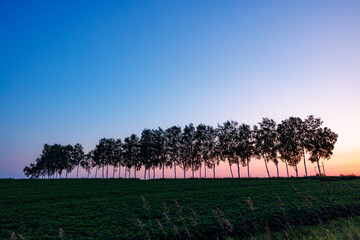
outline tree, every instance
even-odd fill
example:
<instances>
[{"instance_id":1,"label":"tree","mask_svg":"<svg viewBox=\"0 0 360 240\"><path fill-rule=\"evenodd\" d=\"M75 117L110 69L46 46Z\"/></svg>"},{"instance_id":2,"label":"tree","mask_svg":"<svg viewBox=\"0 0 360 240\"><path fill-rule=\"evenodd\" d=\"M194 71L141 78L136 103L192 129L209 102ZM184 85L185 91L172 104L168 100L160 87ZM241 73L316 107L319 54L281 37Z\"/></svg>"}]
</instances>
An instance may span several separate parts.
<instances>
[{"instance_id":1,"label":"tree","mask_svg":"<svg viewBox=\"0 0 360 240\"><path fill-rule=\"evenodd\" d=\"M238 143L236 149L236 154L240 159L242 163L242 164L247 166L248 175L248 179L250 176L250 172L249 168L250 160L254 153L254 144L253 133L251 129L250 125L245 124L241 124L239 127L238 132Z\"/></svg>"},{"instance_id":2,"label":"tree","mask_svg":"<svg viewBox=\"0 0 360 240\"><path fill-rule=\"evenodd\" d=\"M309 139L308 144L308 148L311 155L310 157L310 161L313 162L317 162L318 170L319 170L319 174L321 177L321 171L319 163L320 158L326 159L330 159L333 152L334 146L337 140L338 136L338 135L329 129L330 128L325 127L325 128L317 128L315 134L313 134L311 139Z\"/></svg>"},{"instance_id":3,"label":"tree","mask_svg":"<svg viewBox=\"0 0 360 240\"><path fill-rule=\"evenodd\" d=\"M278 126L278 131L280 144L279 147L283 149L279 152L283 154L283 158L287 157L286 158L290 166L293 166L296 172L296 176L298 177L298 172L297 165L300 161L301 157L303 153L303 149L302 129L302 120L297 117L291 117L284 120Z\"/></svg>"},{"instance_id":4,"label":"tree","mask_svg":"<svg viewBox=\"0 0 360 240\"><path fill-rule=\"evenodd\" d=\"M160 127L157 129L153 130L154 136L154 149L155 161L153 162L154 170L154 176L155 174L155 167L158 166L161 168L162 168L162 177L164 180L164 173L165 167L167 164L167 139L165 135L165 132Z\"/></svg>"},{"instance_id":5,"label":"tree","mask_svg":"<svg viewBox=\"0 0 360 240\"><path fill-rule=\"evenodd\" d=\"M58 173L61 177L63 170L71 171L73 167L71 163L71 156L72 146L70 145L63 146L59 144L52 144L54 145L45 144L42 153L39 158L36 159L36 164L30 164L30 166L24 168L24 172L26 176L29 176L33 178L39 178L37 177L48 175L48 177L55 176L56 178Z\"/></svg>"},{"instance_id":6,"label":"tree","mask_svg":"<svg viewBox=\"0 0 360 240\"><path fill-rule=\"evenodd\" d=\"M114 167L115 169L117 165L119 169L118 179L119 177L120 179L120 174L121 166L124 166L123 155L122 143L121 139L117 139L115 143L115 152L114 163Z\"/></svg>"},{"instance_id":7,"label":"tree","mask_svg":"<svg viewBox=\"0 0 360 240\"><path fill-rule=\"evenodd\" d=\"M304 164L306 167L305 158L305 150L309 152L312 148L312 144L311 141L317 136L315 136L318 130L319 129L320 129L323 122L320 118L316 118L312 115L309 115L303 122L302 135L303 141L302 143L304 159ZM320 172L322 171L318 171L321 176ZM307 172L306 175L307 177Z\"/></svg>"},{"instance_id":8,"label":"tree","mask_svg":"<svg viewBox=\"0 0 360 240\"><path fill-rule=\"evenodd\" d=\"M258 126L254 126L255 139L255 151L257 156L259 157L263 157L265 164L266 170L269 178L270 178L270 174L268 168L267 163L270 159L276 145L276 139L277 135L276 128L276 123L274 120L267 118L263 118L262 122L259 122L259 128Z\"/></svg>"},{"instance_id":9,"label":"tree","mask_svg":"<svg viewBox=\"0 0 360 240\"><path fill-rule=\"evenodd\" d=\"M85 156L82 145L78 143L72 148L72 164L75 166L77 166L77 177L78 179L79 169L79 168L81 164L85 158Z\"/></svg>"},{"instance_id":10,"label":"tree","mask_svg":"<svg viewBox=\"0 0 360 240\"><path fill-rule=\"evenodd\" d=\"M167 129L166 129L165 133L167 141L168 165L171 169L172 165L174 168L174 177L176 180L176 165L180 163L179 157L180 157L181 140L181 136L182 132L181 127L177 126L173 126Z\"/></svg>"},{"instance_id":11,"label":"tree","mask_svg":"<svg viewBox=\"0 0 360 240\"><path fill-rule=\"evenodd\" d=\"M35 165L34 163L32 163L28 166L25 166L23 170L24 173L26 177L35 178L39 178L39 177L41 174L41 169L39 167L38 163L40 163L41 159L42 158L38 158L37 157Z\"/></svg>"},{"instance_id":12,"label":"tree","mask_svg":"<svg viewBox=\"0 0 360 240\"><path fill-rule=\"evenodd\" d=\"M185 126L181 136L181 155L182 161L181 159L183 169L184 171L184 178L186 178L186 169L190 166L191 166L192 172L192 178L194 178L194 159L196 155L195 152L195 129L192 123L185 125Z\"/></svg>"},{"instance_id":13,"label":"tree","mask_svg":"<svg viewBox=\"0 0 360 240\"><path fill-rule=\"evenodd\" d=\"M131 178L130 169L134 167L134 178L143 165L145 169L144 180L148 171L150 179L150 169L153 168L155 179L155 169L158 167L162 168L162 178L165 178L165 168L174 166L174 177L176 178L177 165L181 165L184 171L184 178L186 178L186 170L191 167L193 179L195 171L200 170L199 174L202 178L202 167L204 163L204 175L206 179L207 169L213 167L213 177L215 178L215 167L222 161L228 161L231 175L233 178L232 164L236 163L238 175L240 179L240 166L246 167L250 178L250 160L253 156L259 159L263 158L268 177L270 176L267 162L271 161L275 163L278 178L279 174L278 159L284 161L286 165L287 175L289 177L288 165L293 166L298 177L297 166L303 156L306 177L307 175L305 152L310 155L309 160L317 163L320 176L321 172L319 163L320 159L330 159L338 136L328 128L321 128L322 120L311 115L303 121L297 117L290 117L284 120L278 125L271 119L265 118L252 130L250 126L245 124L238 125L236 121L227 121L215 129L204 124L200 124L195 128L192 123L185 126L182 132L181 127L173 126L165 130L161 129L143 129L140 140L134 133L125 139L123 144L121 139L102 138L92 151L84 155L83 147L78 142L75 146L55 144L51 145L45 144L41 154L35 161L23 169L26 176L32 178L37 178L41 177L56 178L66 171L66 177L77 165L77 179L79 175L80 166L88 172L88 178L92 168L96 167L95 178L97 178L97 170L102 167L102 178L105 178L105 165L107 179L109 166L113 168L113 179L115 175L115 170L119 166L119 179L121 167L125 166L125 178L128 171Z\"/></svg>"},{"instance_id":14,"label":"tree","mask_svg":"<svg viewBox=\"0 0 360 240\"><path fill-rule=\"evenodd\" d=\"M302 150L303 159L304 165L305 176L307 177L308 175L307 171L306 158L306 147L307 139L309 135L309 128L307 124L306 120L304 121L300 119L299 124L300 124L299 128L300 142Z\"/></svg>"},{"instance_id":15,"label":"tree","mask_svg":"<svg viewBox=\"0 0 360 240\"><path fill-rule=\"evenodd\" d=\"M60 145L60 147L55 154L57 155L57 158L60 165L59 170L60 178L62 169L65 169L66 171L66 179L69 173L76 167L73 156L73 152L74 150L73 146L69 145L63 146ZM61 172L60 170L61 168Z\"/></svg>"},{"instance_id":16,"label":"tree","mask_svg":"<svg viewBox=\"0 0 360 240\"><path fill-rule=\"evenodd\" d=\"M153 179L157 178L156 177L155 171L157 167L161 167L164 160L162 157L163 155L162 151L163 147L163 145L162 130L156 129L151 129L152 140L151 145L152 156L151 159L151 164L153 171Z\"/></svg>"},{"instance_id":17,"label":"tree","mask_svg":"<svg viewBox=\"0 0 360 240\"><path fill-rule=\"evenodd\" d=\"M199 165L200 173L200 179L201 177L201 168L204 157L203 155L205 150L205 137L206 125L202 124L199 124L196 128L195 135L194 133L194 137L195 145L194 143L195 155L195 161L196 165ZM206 166L205 168L205 175L206 173Z\"/></svg>"},{"instance_id":18,"label":"tree","mask_svg":"<svg viewBox=\"0 0 360 240\"><path fill-rule=\"evenodd\" d=\"M98 168L101 168L102 166L102 178L104 178L104 172L106 161L106 139L104 138L103 137L95 147L94 151L93 160L95 163L95 164L97 167L95 174L95 179L96 177Z\"/></svg>"},{"instance_id":19,"label":"tree","mask_svg":"<svg viewBox=\"0 0 360 240\"><path fill-rule=\"evenodd\" d=\"M238 174L238 178L240 178L240 173L239 160L236 154L236 149L238 145L238 123L235 121L230 120L232 121L227 121L221 125L218 124L217 133L218 137L219 145L221 156L225 162L226 158L228 161L231 174L231 175L233 179L233 174L231 165L236 162L237 166Z\"/></svg>"},{"instance_id":20,"label":"tree","mask_svg":"<svg viewBox=\"0 0 360 240\"><path fill-rule=\"evenodd\" d=\"M80 163L81 167L85 169L88 174L87 177L88 179L92 168L93 166L94 168L94 164L93 157L94 151L92 150L90 151L86 154L85 155L83 159Z\"/></svg>"},{"instance_id":21,"label":"tree","mask_svg":"<svg viewBox=\"0 0 360 240\"><path fill-rule=\"evenodd\" d=\"M124 162L126 166L129 170L129 179L130 177L130 171L131 167L134 167L134 176L136 179L136 171L141 167L140 156L139 151L140 153L139 143L139 139L136 134L132 134L130 137L126 137L124 140L123 149L123 154Z\"/></svg>"},{"instance_id":22,"label":"tree","mask_svg":"<svg viewBox=\"0 0 360 240\"><path fill-rule=\"evenodd\" d=\"M280 144L279 139L279 135L277 131L275 131L276 136L274 138L274 145L270 152L269 156L268 154L268 159L271 160L275 164L277 172L277 177L279 177L279 170L278 163L279 163L278 159L278 155Z\"/></svg>"},{"instance_id":23,"label":"tree","mask_svg":"<svg viewBox=\"0 0 360 240\"><path fill-rule=\"evenodd\" d=\"M204 143L205 145L203 149L203 157L205 173L205 179L206 177L206 168L212 168L213 166L213 173L215 178L215 164L219 164L216 160L216 136L217 138L215 129L211 126L206 126L204 139L205 139Z\"/></svg>"},{"instance_id":24,"label":"tree","mask_svg":"<svg viewBox=\"0 0 360 240\"><path fill-rule=\"evenodd\" d=\"M113 179L115 176L115 169L119 159L119 154L120 148L119 150L118 140L112 139L114 138L110 138L106 139L105 137L103 144L103 149L104 161L107 167L106 174L106 178L108 178L108 169L109 165L112 166L113 166Z\"/></svg>"},{"instance_id":25,"label":"tree","mask_svg":"<svg viewBox=\"0 0 360 240\"><path fill-rule=\"evenodd\" d=\"M216 166L218 166L222 160L221 154L222 156L222 150L220 142L219 143L218 130L216 129L214 129L213 140L214 140L214 144L213 148L211 152L211 157L213 161L213 165L212 163L213 169L213 177L215 180L216 176Z\"/></svg>"},{"instance_id":26,"label":"tree","mask_svg":"<svg viewBox=\"0 0 360 240\"><path fill-rule=\"evenodd\" d=\"M148 129L144 129L141 134L141 137L139 141L140 154L139 156L142 164L145 168L144 177L145 180L146 178L146 171L149 171L150 174L150 169L152 166L153 159L154 155L154 150L153 146L154 142L154 136L152 130Z\"/></svg>"},{"instance_id":27,"label":"tree","mask_svg":"<svg viewBox=\"0 0 360 240\"><path fill-rule=\"evenodd\" d=\"M202 124L199 124L196 129L195 136L195 149L197 161L196 161L200 166L199 165L200 171L200 178L201 176L201 166L203 162L204 164L204 176L206 179L206 171L207 167L211 168L213 163L212 163L211 159L213 158L213 154L215 146L215 132L213 127Z\"/></svg>"}]
</instances>

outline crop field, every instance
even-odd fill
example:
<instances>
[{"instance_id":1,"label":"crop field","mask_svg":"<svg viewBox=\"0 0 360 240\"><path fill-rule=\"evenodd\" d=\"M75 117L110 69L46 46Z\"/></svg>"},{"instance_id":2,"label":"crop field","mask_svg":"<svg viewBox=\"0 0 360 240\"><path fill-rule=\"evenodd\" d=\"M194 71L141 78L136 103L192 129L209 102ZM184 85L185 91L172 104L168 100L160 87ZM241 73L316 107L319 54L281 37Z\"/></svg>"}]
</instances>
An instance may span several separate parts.
<instances>
[{"instance_id":1,"label":"crop field","mask_svg":"<svg viewBox=\"0 0 360 240\"><path fill-rule=\"evenodd\" d=\"M239 239L279 232L293 232L292 229L307 228L326 223L332 224L345 219L354 219L353 223L359 223L360 207L360 178L336 178L326 177L324 178L224 179L150 180L146 181L126 179L78 179L22 180L0 180L0 239L41 239Z\"/></svg>"},{"instance_id":2,"label":"crop field","mask_svg":"<svg viewBox=\"0 0 360 240\"><path fill-rule=\"evenodd\" d=\"M282 231L278 232L269 232L261 234L259 233L253 235L246 239L291 239L295 240L300 239L314 240L345 239L343 240L352 239L360 239L360 216L355 216L357 217L340 218L333 220L328 221L328 222L312 226L305 226L295 227L291 229L286 229ZM230 238L227 240L236 240L236 238Z\"/></svg>"}]
</instances>

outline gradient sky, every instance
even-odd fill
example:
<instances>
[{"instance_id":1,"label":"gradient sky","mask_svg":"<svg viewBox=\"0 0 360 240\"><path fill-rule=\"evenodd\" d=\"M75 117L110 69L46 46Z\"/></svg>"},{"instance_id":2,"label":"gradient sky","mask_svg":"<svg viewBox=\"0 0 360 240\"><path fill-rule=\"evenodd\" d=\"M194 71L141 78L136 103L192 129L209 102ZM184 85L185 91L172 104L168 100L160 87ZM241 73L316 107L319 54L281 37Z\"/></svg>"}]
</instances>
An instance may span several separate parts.
<instances>
[{"instance_id":1,"label":"gradient sky","mask_svg":"<svg viewBox=\"0 0 360 240\"><path fill-rule=\"evenodd\" d=\"M270 117L278 122L290 116L305 117L312 114L323 119L324 124L339 134L333 158L325 163L327 174L360 174L360 39L360 1L150 1L4 1L0 2L0 178L23 177L23 167L35 161L45 143L75 144L82 143L86 151L92 149L101 137L123 138L133 133L140 134L142 129L178 125L183 126L188 123L216 125L230 119L254 125L264 117ZM262 161L253 161L252 176L266 176ZM220 166L219 176L228 176L229 172L227 166ZM310 174L314 173L313 166L309 164ZM286 173L281 165L281 175ZM275 175L275 168L271 165L271 170Z\"/></svg>"}]
</instances>

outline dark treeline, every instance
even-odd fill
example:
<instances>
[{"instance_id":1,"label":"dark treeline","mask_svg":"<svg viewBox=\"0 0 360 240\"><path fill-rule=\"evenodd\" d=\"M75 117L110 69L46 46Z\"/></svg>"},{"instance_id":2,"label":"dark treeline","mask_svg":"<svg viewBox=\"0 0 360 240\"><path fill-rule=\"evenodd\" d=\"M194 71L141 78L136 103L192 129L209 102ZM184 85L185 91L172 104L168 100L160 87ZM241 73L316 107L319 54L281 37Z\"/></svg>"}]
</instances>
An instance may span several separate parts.
<instances>
[{"instance_id":1,"label":"dark treeline","mask_svg":"<svg viewBox=\"0 0 360 240\"><path fill-rule=\"evenodd\" d=\"M45 144L42 154L35 162L24 168L24 172L27 177L36 178L43 177L56 178L64 173L66 176L75 169L78 175L80 167L86 170L89 176L92 170L95 169L95 179L100 173L102 178L109 178L109 166L113 166L112 178L120 177L120 170L124 169L124 178L130 178L132 170L136 179L136 174L143 166L145 170L144 179L149 178L152 170L155 179L155 168L161 168L163 179L165 168L174 168L174 177L176 179L178 166L183 170L183 175L186 179L186 170L190 169L193 177L195 171L199 171L200 176L206 177L206 169L212 169L215 178L216 167L221 161L229 163L230 174L234 177L232 165L236 166L237 175L240 179L240 167L247 167L247 177L250 177L250 164L253 159L263 160L269 178L268 162L272 161L275 165L277 170L277 177L279 177L278 165L280 161L285 162L288 178L289 176L289 166L293 167L298 177L297 166L302 160L305 168L305 175L308 176L306 165L306 159L317 163L319 175L322 175L319 163L320 159L330 159L338 136L327 127L322 127L322 120L311 115L304 120L297 117L291 117L278 124L272 119L265 118L253 127L233 121L228 121L215 127L200 124L196 127L191 123L182 128L176 125L167 129L144 129L139 137L133 134L122 141L121 139L105 138L101 139L94 149L85 155L81 144L63 146L58 144L51 145ZM115 169L118 169L119 176L115 176Z\"/></svg>"}]
</instances>

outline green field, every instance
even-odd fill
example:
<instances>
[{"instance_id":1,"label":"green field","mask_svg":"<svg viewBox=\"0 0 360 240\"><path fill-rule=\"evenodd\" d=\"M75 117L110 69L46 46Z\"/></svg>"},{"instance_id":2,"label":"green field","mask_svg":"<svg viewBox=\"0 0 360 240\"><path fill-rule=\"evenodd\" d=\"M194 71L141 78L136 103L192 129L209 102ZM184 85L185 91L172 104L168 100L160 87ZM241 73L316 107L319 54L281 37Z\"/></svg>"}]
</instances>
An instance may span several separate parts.
<instances>
[{"instance_id":1,"label":"green field","mask_svg":"<svg viewBox=\"0 0 360 240\"><path fill-rule=\"evenodd\" d=\"M360 216L355 216L357 217L339 218L335 220L331 220L325 223L320 224L313 226L305 226L295 227L290 229L286 229L280 232L269 232L262 234L257 233L247 239L280 239L309 240L327 240L331 239L336 240L360 239ZM238 240L235 238L230 238L227 240Z\"/></svg>"},{"instance_id":2,"label":"green field","mask_svg":"<svg viewBox=\"0 0 360 240\"><path fill-rule=\"evenodd\" d=\"M9 239L13 232L21 234L25 239L61 239L77 239L211 239L246 238L259 234L263 236L269 232L282 232L323 223L329 220L343 219L360 215L360 178L331 178L285 179L220 179L158 180L143 181L139 180L96 179L26 180L0 180L0 239Z\"/></svg>"}]
</instances>

